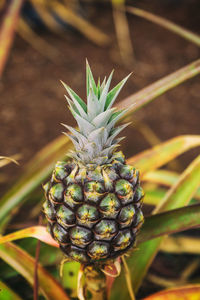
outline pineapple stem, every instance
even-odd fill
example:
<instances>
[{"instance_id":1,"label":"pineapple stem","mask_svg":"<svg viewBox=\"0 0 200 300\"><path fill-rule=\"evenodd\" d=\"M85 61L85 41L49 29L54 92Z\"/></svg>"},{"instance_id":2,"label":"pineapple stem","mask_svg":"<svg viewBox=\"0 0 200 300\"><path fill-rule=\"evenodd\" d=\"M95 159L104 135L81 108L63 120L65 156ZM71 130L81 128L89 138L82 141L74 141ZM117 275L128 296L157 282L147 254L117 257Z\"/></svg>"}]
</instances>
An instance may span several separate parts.
<instances>
[{"instance_id":1,"label":"pineapple stem","mask_svg":"<svg viewBox=\"0 0 200 300\"><path fill-rule=\"evenodd\" d=\"M104 273L97 267L93 266L88 266L84 268L85 282L85 289L86 299L88 298L92 300L107 300L106 285L106 277Z\"/></svg>"}]
</instances>

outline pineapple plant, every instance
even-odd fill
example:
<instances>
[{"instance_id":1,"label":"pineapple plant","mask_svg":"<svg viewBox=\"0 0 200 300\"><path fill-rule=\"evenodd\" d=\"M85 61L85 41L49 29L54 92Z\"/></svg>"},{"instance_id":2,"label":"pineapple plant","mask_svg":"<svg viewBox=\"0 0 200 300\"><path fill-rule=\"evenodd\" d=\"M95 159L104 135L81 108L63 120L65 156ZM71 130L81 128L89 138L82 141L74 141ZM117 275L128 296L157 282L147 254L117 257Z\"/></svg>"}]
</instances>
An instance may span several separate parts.
<instances>
[{"instance_id":1,"label":"pineapple plant","mask_svg":"<svg viewBox=\"0 0 200 300\"><path fill-rule=\"evenodd\" d=\"M76 151L72 151L66 161L57 162L50 181L44 185L46 200L42 206L48 222L48 229L52 236L59 244L61 249L68 258L86 264L95 264L115 259L125 253L134 246L136 235L143 221L143 216L141 208L143 193L139 180L139 173L133 166L127 165L123 153L117 150L119 143L123 138L115 138L128 124L115 127L118 120L125 114L127 110L117 111L112 107L119 93L129 76L124 79L109 91L111 81L113 73L101 83L96 84L90 66L86 62L86 72L87 104L69 87L64 82L63 84L71 98L66 97L70 109L78 125L78 129L63 124L69 133L64 133L72 140Z\"/></svg>"}]
</instances>

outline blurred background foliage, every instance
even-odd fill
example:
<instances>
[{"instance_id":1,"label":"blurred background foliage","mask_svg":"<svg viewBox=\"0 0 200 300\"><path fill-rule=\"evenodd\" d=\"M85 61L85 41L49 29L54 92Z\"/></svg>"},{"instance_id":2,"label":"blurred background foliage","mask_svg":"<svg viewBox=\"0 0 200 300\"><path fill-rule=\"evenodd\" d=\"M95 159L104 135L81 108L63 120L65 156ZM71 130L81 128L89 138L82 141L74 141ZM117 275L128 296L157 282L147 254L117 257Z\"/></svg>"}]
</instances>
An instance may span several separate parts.
<instances>
[{"instance_id":1,"label":"blurred background foliage","mask_svg":"<svg viewBox=\"0 0 200 300\"><path fill-rule=\"evenodd\" d=\"M65 137L59 137L61 130L60 122L74 124L67 109L59 79L69 83L83 98L85 94L85 77L84 73L85 57L89 60L96 78L104 75L115 69L113 85L132 71L134 71L119 99L125 99L117 105L127 106L136 101L135 114L127 116L133 123L126 131L127 139L122 144L123 149L129 160L141 169L143 184L146 193L144 209L145 215L149 215L154 207L160 202L180 179L180 175L199 152L200 138L194 135L199 134L199 113L200 109L199 94L199 76L194 77L200 72L199 52L200 38L200 4L198 0L161 1L85 0L1 0L0 41L0 91L1 95L0 124L1 155L12 156L11 159L1 156L0 165L1 169L0 176L0 224L1 232L8 233L30 226L37 225L41 209L42 197L41 185L49 174L56 160L64 156L71 145ZM67 299L61 286L52 280L54 276L71 297L76 297L77 276L79 268L79 263L64 264L63 277L60 279L58 265L62 258L60 251L48 245L41 243L39 252L38 240L33 239L24 239L12 244L0 245L0 254L4 261L0 261L0 286L15 299L33 299L32 287L27 282L35 286L33 293L37 294L37 277L34 272L38 257L42 265L38 267L40 287L46 299ZM189 283L200 283L199 230L192 229L185 234L175 234L159 243L160 251L146 276L138 295L139 299L161 289ZM158 144L162 145L159 151L152 150L152 159L142 160L135 154ZM200 190L192 190L190 204L197 204L200 198ZM134 286L141 286L139 279L132 276ZM115 287L124 280L124 274L115 281ZM110 298L116 300L117 287ZM120 299L127 299L128 295L125 290ZM16 159L21 165L8 164ZM159 96L158 100L148 105L144 105ZM134 268L134 259L130 260L130 265ZM196 161L195 165L199 171L199 161ZM183 135L175 140L171 140L172 137ZM35 262L27 253L37 258ZM47 276L42 266L49 271ZM188 197L181 203L186 205ZM157 169L165 165L166 169ZM139 271L142 278L145 274ZM183 82L184 84L171 89ZM161 144L168 139L167 144ZM169 207L168 210L179 206ZM19 288L23 284L25 289ZM193 76L192 80L185 81ZM145 242L143 247L147 250ZM142 158L146 155L144 151Z\"/></svg>"}]
</instances>

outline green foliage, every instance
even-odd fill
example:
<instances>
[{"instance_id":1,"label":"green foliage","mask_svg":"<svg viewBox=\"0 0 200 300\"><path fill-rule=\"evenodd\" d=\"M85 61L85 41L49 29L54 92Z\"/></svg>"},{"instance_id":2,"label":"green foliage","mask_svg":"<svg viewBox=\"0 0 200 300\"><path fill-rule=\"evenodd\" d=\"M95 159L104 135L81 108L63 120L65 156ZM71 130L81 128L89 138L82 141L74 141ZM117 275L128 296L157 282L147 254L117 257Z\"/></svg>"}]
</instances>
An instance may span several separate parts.
<instances>
[{"instance_id":1,"label":"green foliage","mask_svg":"<svg viewBox=\"0 0 200 300\"><path fill-rule=\"evenodd\" d=\"M1 281L0 282L0 291L1 295L0 293L2 299L7 300L22 300L22 298L20 297L15 293L5 284Z\"/></svg>"},{"instance_id":2,"label":"green foliage","mask_svg":"<svg viewBox=\"0 0 200 300\"><path fill-rule=\"evenodd\" d=\"M34 258L32 257L26 252L12 243L7 243L0 246L0 257L6 262L10 265L20 274L32 285L34 284L34 271L35 265ZM45 299L54 300L56 299L61 300L69 300L68 296L65 293L63 289L60 285L47 271L42 268L42 266L38 265L38 271L39 283L42 294L47 298Z\"/></svg>"}]
</instances>

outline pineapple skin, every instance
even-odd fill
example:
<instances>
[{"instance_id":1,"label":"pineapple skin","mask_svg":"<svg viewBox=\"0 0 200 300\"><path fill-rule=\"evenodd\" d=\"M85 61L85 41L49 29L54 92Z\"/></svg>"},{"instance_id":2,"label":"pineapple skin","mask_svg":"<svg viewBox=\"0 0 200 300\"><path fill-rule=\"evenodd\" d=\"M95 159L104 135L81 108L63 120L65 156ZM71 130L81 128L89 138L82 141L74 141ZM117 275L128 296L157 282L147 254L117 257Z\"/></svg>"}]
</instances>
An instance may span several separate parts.
<instances>
[{"instance_id":1,"label":"pineapple skin","mask_svg":"<svg viewBox=\"0 0 200 300\"><path fill-rule=\"evenodd\" d=\"M93 164L85 166L78 161L71 159L66 162L57 162L50 181L44 187L46 199L43 205L43 210L48 221L48 229L53 238L59 243L61 249L68 258L86 264L102 263L113 259L125 253L134 246L136 236L143 222L143 215L141 210L143 193L139 180L139 172L129 165L125 163L124 155L120 152L114 152L112 162L102 165L95 165Z\"/></svg>"}]
</instances>

